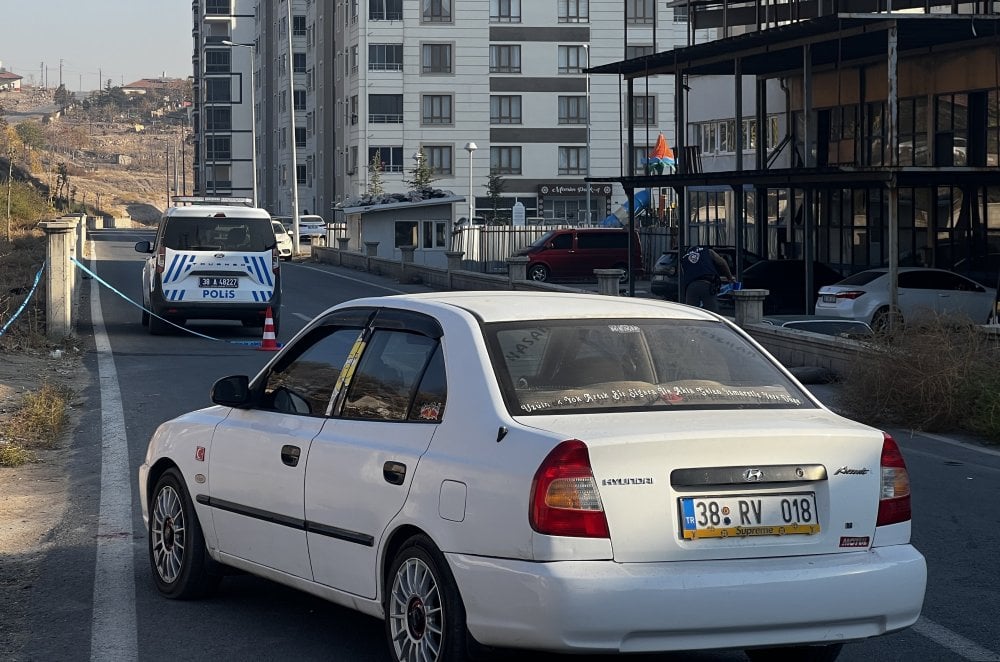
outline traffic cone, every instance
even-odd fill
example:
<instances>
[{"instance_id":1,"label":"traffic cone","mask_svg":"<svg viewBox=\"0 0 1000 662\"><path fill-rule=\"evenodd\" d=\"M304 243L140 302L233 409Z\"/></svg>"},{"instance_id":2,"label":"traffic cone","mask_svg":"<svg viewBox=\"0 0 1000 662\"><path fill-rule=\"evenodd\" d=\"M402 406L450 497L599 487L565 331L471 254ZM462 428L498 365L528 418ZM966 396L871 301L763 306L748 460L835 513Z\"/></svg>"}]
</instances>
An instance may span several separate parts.
<instances>
[{"instance_id":1,"label":"traffic cone","mask_svg":"<svg viewBox=\"0 0 1000 662\"><path fill-rule=\"evenodd\" d=\"M259 351L277 351L280 349L276 341L272 311L271 307L267 306L263 332L263 336L261 344Z\"/></svg>"}]
</instances>

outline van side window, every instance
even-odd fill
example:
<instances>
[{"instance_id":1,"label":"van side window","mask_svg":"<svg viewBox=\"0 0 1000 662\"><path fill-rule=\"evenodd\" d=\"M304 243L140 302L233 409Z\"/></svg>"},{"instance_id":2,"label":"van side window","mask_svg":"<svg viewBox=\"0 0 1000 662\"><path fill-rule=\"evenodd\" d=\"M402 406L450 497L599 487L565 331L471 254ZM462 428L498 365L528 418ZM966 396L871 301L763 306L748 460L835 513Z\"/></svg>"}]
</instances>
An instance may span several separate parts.
<instances>
[{"instance_id":1,"label":"van side window","mask_svg":"<svg viewBox=\"0 0 1000 662\"><path fill-rule=\"evenodd\" d=\"M602 232L584 233L580 232L578 236L577 244L579 249L627 249L627 232Z\"/></svg>"},{"instance_id":2,"label":"van side window","mask_svg":"<svg viewBox=\"0 0 1000 662\"><path fill-rule=\"evenodd\" d=\"M565 233L561 234L557 234L553 237L552 242L553 248L558 249L571 249L573 246L573 235L570 233Z\"/></svg>"}]
</instances>

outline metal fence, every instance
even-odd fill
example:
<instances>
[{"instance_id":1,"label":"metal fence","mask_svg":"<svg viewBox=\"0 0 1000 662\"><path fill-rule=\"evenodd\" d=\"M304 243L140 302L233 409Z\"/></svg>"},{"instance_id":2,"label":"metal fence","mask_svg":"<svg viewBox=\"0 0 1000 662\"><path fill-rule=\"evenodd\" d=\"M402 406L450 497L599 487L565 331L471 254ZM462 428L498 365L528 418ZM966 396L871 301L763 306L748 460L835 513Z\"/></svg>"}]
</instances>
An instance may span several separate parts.
<instances>
[{"instance_id":1,"label":"metal fence","mask_svg":"<svg viewBox=\"0 0 1000 662\"><path fill-rule=\"evenodd\" d=\"M572 225L536 225L534 226L468 226L455 229L451 236L451 251L464 251L463 262L463 269L485 273L507 273L507 259L551 230L572 227ZM647 274L651 273L653 265L662 253L673 246L674 233L669 227L648 227L638 229L643 258L642 270Z\"/></svg>"}]
</instances>

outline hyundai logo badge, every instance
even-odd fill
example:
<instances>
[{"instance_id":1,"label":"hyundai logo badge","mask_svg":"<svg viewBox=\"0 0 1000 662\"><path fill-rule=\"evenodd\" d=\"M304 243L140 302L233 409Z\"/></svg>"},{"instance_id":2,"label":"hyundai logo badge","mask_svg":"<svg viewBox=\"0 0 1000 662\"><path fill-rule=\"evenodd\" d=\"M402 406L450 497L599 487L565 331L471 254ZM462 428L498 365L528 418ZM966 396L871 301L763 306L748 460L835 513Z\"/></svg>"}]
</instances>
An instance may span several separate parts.
<instances>
[{"instance_id":1,"label":"hyundai logo badge","mask_svg":"<svg viewBox=\"0 0 1000 662\"><path fill-rule=\"evenodd\" d=\"M763 478L763 473L760 469L756 468L748 468L742 473L743 479L747 482L760 482Z\"/></svg>"},{"instance_id":2,"label":"hyundai logo badge","mask_svg":"<svg viewBox=\"0 0 1000 662\"><path fill-rule=\"evenodd\" d=\"M222 253L218 253L213 256L216 258L224 258L226 254Z\"/></svg>"}]
</instances>

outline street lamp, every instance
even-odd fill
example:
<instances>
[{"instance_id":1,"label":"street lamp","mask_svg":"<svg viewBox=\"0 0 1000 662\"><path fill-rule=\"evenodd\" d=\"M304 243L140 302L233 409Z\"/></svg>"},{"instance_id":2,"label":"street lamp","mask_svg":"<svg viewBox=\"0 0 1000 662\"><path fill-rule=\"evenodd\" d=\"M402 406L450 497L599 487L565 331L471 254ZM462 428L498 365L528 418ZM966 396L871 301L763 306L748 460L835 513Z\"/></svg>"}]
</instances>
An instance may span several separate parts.
<instances>
[{"instance_id":1,"label":"street lamp","mask_svg":"<svg viewBox=\"0 0 1000 662\"><path fill-rule=\"evenodd\" d=\"M586 54L587 59L586 90L586 157L587 159L585 181L586 195L586 219L589 225L591 221L591 192L589 179L590 175L591 122L591 108L590 75L589 71L590 67L590 44L583 44Z\"/></svg>"},{"instance_id":2,"label":"street lamp","mask_svg":"<svg viewBox=\"0 0 1000 662\"><path fill-rule=\"evenodd\" d=\"M251 119L252 125L251 129L252 173L252 198L254 207L258 206L257 184L256 129L255 88L254 70L255 68L255 48L253 43L238 43L225 40L221 43L225 45L236 47L248 48L250 52L250 75Z\"/></svg>"},{"instance_id":3,"label":"street lamp","mask_svg":"<svg viewBox=\"0 0 1000 662\"><path fill-rule=\"evenodd\" d=\"M292 2L287 1L287 30L289 93L288 106L290 121L291 161L292 201L293 223L294 232L293 237L293 249L296 255L300 252L300 227L297 168L297 145L295 111L294 78L294 63L292 33L293 29Z\"/></svg>"},{"instance_id":4,"label":"street lamp","mask_svg":"<svg viewBox=\"0 0 1000 662\"><path fill-rule=\"evenodd\" d=\"M468 151L470 159L469 172L469 207L468 222L471 227L473 222L474 210L473 179L473 154L478 148L475 142L470 141L466 143L465 150Z\"/></svg>"}]
</instances>

